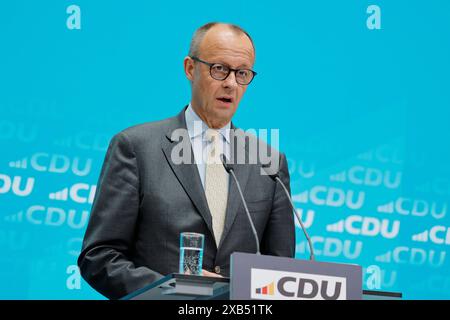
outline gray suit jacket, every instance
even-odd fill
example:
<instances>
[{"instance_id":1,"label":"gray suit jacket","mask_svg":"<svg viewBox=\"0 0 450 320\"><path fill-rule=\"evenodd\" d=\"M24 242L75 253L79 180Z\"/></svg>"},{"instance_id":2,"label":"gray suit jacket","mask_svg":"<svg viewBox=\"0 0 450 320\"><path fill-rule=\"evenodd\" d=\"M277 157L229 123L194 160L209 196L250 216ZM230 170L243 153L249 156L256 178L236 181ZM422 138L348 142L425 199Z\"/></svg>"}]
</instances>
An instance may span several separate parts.
<instances>
[{"instance_id":1,"label":"gray suit jacket","mask_svg":"<svg viewBox=\"0 0 450 320\"><path fill-rule=\"evenodd\" d=\"M197 232L205 235L203 268L210 271L219 270L222 275L229 276L230 266L230 255L235 251L253 253L257 250L255 241L234 181L230 178L229 193L224 231L218 249L214 240L211 215L195 162L191 164L175 164L170 157L176 143L172 138L172 132L179 128L186 128L184 109L178 116L161 121L148 123L129 128L114 136L109 146L101 172L96 194L78 262L82 276L93 288L110 299L120 298L155 281L168 274L178 272L179 254L179 236L181 232ZM295 252L295 230L292 211L281 187L267 176L260 174L260 166L256 164L235 165L235 173L240 183L259 237L262 254L293 257ZM289 188L289 176L285 155L276 153L280 163L279 176ZM237 148L232 139L231 149Z\"/></svg>"}]
</instances>

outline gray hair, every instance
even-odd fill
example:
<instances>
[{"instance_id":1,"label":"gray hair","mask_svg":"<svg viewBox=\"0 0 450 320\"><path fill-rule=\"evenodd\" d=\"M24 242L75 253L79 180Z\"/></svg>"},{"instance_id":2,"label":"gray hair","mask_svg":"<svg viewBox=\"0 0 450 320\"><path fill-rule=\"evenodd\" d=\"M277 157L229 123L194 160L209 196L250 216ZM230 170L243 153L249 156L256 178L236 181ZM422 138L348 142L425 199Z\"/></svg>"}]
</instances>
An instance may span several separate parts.
<instances>
[{"instance_id":1,"label":"gray hair","mask_svg":"<svg viewBox=\"0 0 450 320\"><path fill-rule=\"evenodd\" d=\"M250 40L253 47L254 52L256 50L255 49L253 41L251 37L245 30L238 26L234 24L215 22L210 22L198 28L195 32L193 36L191 41L188 55L192 57L193 56L198 56L199 54L199 48L202 41L204 37L208 30L210 30L213 26L221 24L223 24L229 27L229 28L237 33L241 33L246 35L249 39Z\"/></svg>"}]
</instances>

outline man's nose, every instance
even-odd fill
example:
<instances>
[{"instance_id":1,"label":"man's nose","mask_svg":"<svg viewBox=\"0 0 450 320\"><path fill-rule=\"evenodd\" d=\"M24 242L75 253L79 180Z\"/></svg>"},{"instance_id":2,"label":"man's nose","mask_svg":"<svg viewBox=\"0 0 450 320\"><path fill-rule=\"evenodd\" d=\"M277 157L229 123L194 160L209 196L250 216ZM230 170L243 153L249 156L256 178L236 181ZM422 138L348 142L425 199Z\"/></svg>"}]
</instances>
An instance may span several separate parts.
<instances>
[{"instance_id":1,"label":"man's nose","mask_svg":"<svg viewBox=\"0 0 450 320\"><path fill-rule=\"evenodd\" d=\"M233 71L231 71L227 78L224 81L223 79L222 86L225 88L236 88L238 84L237 84L235 76L235 72Z\"/></svg>"}]
</instances>

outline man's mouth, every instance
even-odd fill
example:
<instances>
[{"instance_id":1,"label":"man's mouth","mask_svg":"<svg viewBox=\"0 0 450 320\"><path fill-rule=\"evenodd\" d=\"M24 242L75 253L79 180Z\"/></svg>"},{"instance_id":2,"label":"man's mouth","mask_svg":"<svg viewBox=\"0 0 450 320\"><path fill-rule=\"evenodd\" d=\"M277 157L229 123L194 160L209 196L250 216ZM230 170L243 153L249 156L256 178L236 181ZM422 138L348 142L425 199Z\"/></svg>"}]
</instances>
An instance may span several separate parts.
<instances>
[{"instance_id":1,"label":"man's mouth","mask_svg":"<svg viewBox=\"0 0 450 320\"><path fill-rule=\"evenodd\" d=\"M220 97L216 99L218 100L225 103L232 103L233 101L234 100L230 97Z\"/></svg>"}]
</instances>

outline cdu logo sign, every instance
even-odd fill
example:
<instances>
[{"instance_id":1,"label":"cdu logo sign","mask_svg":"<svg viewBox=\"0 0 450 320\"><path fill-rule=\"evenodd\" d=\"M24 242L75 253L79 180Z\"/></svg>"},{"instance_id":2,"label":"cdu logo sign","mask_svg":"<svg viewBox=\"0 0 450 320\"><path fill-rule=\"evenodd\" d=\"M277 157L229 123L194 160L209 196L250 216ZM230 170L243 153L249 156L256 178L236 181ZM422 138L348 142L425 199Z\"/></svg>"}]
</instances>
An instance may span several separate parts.
<instances>
[{"instance_id":1,"label":"cdu logo sign","mask_svg":"<svg viewBox=\"0 0 450 320\"><path fill-rule=\"evenodd\" d=\"M450 245L450 227L447 228L446 226L436 225L438 226L433 226L429 231L428 229L412 236L412 241L422 242L426 243L431 242L435 244L441 245L443 244Z\"/></svg>"},{"instance_id":2,"label":"cdu logo sign","mask_svg":"<svg viewBox=\"0 0 450 320\"><path fill-rule=\"evenodd\" d=\"M9 168L26 169L30 168L40 172L48 172L52 173L63 174L67 172L71 172L78 176L87 176L91 171L92 163L92 159L86 159L85 161L81 161L79 157L71 158L67 156L59 154L51 154L43 152L33 153L32 157L25 157L17 160L9 161Z\"/></svg>"},{"instance_id":3,"label":"cdu logo sign","mask_svg":"<svg viewBox=\"0 0 450 320\"><path fill-rule=\"evenodd\" d=\"M337 207L341 207L345 206L350 209L355 210L361 209L364 203L365 199L365 193L361 191L357 192L353 190L346 190L338 188L332 187L328 187L323 185L319 185L313 187L309 190L304 191L299 194L292 195L292 201L300 203L312 203L319 206Z\"/></svg>"},{"instance_id":4,"label":"cdu logo sign","mask_svg":"<svg viewBox=\"0 0 450 320\"><path fill-rule=\"evenodd\" d=\"M274 295L274 282L271 282L270 284L260 288L256 288L255 292L256 294L269 295Z\"/></svg>"},{"instance_id":5,"label":"cdu logo sign","mask_svg":"<svg viewBox=\"0 0 450 320\"><path fill-rule=\"evenodd\" d=\"M379 213L386 213L390 214L395 213L402 215L408 215L412 216L423 217L429 215L436 219L441 219L446 216L447 206L447 202L440 202L430 201L418 199L411 199L399 197L397 200L382 204L376 207Z\"/></svg>"},{"instance_id":6,"label":"cdu logo sign","mask_svg":"<svg viewBox=\"0 0 450 320\"><path fill-rule=\"evenodd\" d=\"M390 221L387 219L380 219L373 217L365 217L357 215L353 215L334 223L330 224L325 227L328 232L334 232L341 233L345 232L354 235L373 236L380 236L387 239L392 239L396 238L399 233L400 227L400 220Z\"/></svg>"},{"instance_id":7,"label":"cdu logo sign","mask_svg":"<svg viewBox=\"0 0 450 320\"><path fill-rule=\"evenodd\" d=\"M330 180L338 182L349 182L355 185L360 185L376 187L382 186L391 189L395 189L399 187L401 183L402 172L398 171L394 173L389 170L383 171L379 169L375 168L371 168L360 166L352 166L348 171L344 171L334 174L330 175Z\"/></svg>"},{"instance_id":8,"label":"cdu logo sign","mask_svg":"<svg viewBox=\"0 0 450 320\"><path fill-rule=\"evenodd\" d=\"M281 300L345 300L347 296L346 291L346 278L342 277L292 272L279 271L262 269L251 268L251 299Z\"/></svg>"},{"instance_id":9,"label":"cdu logo sign","mask_svg":"<svg viewBox=\"0 0 450 320\"><path fill-rule=\"evenodd\" d=\"M10 193L8 192L12 191L16 196L25 197L29 196L33 192L35 182L35 178L33 177L26 178L21 176L16 176L12 177L5 174L0 174L0 194Z\"/></svg>"}]
</instances>

